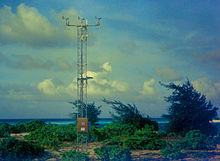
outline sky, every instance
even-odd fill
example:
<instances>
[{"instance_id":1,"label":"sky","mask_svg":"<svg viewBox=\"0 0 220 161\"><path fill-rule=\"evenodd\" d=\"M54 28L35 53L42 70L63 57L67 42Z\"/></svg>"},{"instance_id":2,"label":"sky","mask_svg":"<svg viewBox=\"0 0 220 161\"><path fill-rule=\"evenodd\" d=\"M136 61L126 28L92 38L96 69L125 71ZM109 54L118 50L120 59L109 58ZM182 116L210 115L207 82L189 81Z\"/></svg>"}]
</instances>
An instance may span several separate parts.
<instances>
[{"instance_id":1,"label":"sky","mask_svg":"<svg viewBox=\"0 0 220 161\"><path fill-rule=\"evenodd\" d=\"M88 75L95 78L88 83L88 102L94 102L98 105L102 105L102 112L101 117L110 117L111 107L103 103L101 99L117 100L127 103L135 104L144 116L159 117L163 114L167 113L168 103L164 101L164 97L169 96L172 92L160 85L159 81L167 84L171 82L184 83L188 78L195 88L207 97L215 106L220 107L220 18L220 0L195 0L191 1L187 0L126 0L46 0L0 0L0 119L25 118L68 118L73 106L68 102L76 100L76 29L72 27L65 27L65 23L61 16L70 17L70 24L78 24L77 16L88 19L89 24L95 24L95 16L102 17L101 26L88 29Z\"/></svg>"}]
</instances>

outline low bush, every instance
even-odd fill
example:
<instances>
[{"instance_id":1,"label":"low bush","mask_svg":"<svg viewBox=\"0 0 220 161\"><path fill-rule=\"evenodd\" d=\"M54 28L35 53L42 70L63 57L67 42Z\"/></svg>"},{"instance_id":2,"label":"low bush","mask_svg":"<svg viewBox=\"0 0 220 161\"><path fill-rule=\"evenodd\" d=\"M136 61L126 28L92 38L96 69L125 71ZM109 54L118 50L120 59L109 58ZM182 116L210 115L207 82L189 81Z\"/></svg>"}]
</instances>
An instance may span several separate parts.
<instances>
[{"instance_id":1,"label":"low bush","mask_svg":"<svg viewBox=\"0 0 220 161\"><path fill-rule=\"evenodd\" d=\"M59 148L60 144L64 141L69 141L73 142L76 140L77 134L76 130L76 126L75 126L71 124L67 126L49 124L41 128L37 129L34 131L30 132L30 134L25 136L24 138L30 140L36 140L42 145L45 147L49 147L50 148L55 149Z\"/></svg>"},{"instance_id":2,"label":"low bush","mask_svg":"<svg viewBox=\"0 0 220 161\"><path fill-rule=\"evenodd\" d=\"M9 137L2 140L0 140L0 160L14 160L12 161L19 160L28 160L32 159L36 157L43 156L44 154L44 148L43 148L35 143L33 142L29 142L18 140L14 139L16 138Z\"/></svg>"},{"instance_id":3,"label":"low bush","mask_svg":"<svg viewBox=\"0 0 220 161\"><path fill-rule=\"evenodd\" d=\"M26 132L30 132L43 127L47 124L43 121L39 120L31 120L31 121L24 124L25 133Z\"/></svg>"},{"instance_id":4,"label":"low bush","mask_svg":"<svg viewBox=\"0 0 220 161\"><path fill-rule=\"evenodd\" d=\"M132 159L131 154L131 153L128 149L120 147L116 145L107 145L109 146L104 146L100 148L97 148L94 150L97 155L98 160L105 161L130 161Z\"/></svg>"},{"instance_id":5,"label":"low bush","mask_svg":"<svg viewBox=\"0 0 220 161\"><path fill-rule=\"evenodd\" d=\"M166 147L161 150L161 155L168 159L172 159L170 160L176 159L180 159L184 157L185 155L185 154L181 152L182 148L179 143L178 143L174 141L171 141L167 143Z\"/></svg>"},{"instance_id":6,"label":"low bush","mask_svg":"<svg viewBox=\"0 0 220 161\"><path fill-rule=\"evenodd\" d=\"M9 136L11 132L11 128L12 126L10 124L6 123L0 123L0 137L8 137Z\"/></svg>"},{"instance_id":7,"label":"low bush","mask_svg":"<svg viewBox=\"0 0 220 161\"><path fill-rule=\"evenodd\" d=\"M103 143L106 145L121 145L119 146L123 145L123 142L124 138L120 136L115 136L109 139L104 140Z\"/></svg>"},{"instance_id":8,"label":"low bush","mask_svg":"<svg viewBox=\"0 0 220 161\"><path fill-rule=\"evenodd\" d=\"M133 135L136 129L134 125L126 124L122 124L118 122L114 122L110 124L105 126L105 127L98 129L99 132L97 134L99 135L97 136L100 141L102 141L106 139L111 139L112 137L119 136L128 136Z\"/></svg>"},{"instance_id":9,"label":"low bush","mask_svg":"<svg viewBox=\"0 0 220 161\"><path fill-rule=\"evenodd\" d=\"M88 153L77 152L74 150L70 150L72 151L65 152L61 154L62 158L61 160L64 161L88 161L91 159L88 157Z\"/></svg>"},{"instance_id":10,"label":"low bush","mask_svg":"<svg viewBox=\"0 0 220 161\"><path fill-rule=\"evenodd\" d=\"M127 147L132 150L156 150L160 149L164 146L165 142L164 144L163 140L152 139L145 137L129 136L131 137L127 137L123 142L123 146L126 147Z\"/></svg>"},{"instance_id":11,"label":"low bush","mask_svg":"<svg viewBox=\"0 0 220 161\"><path fill-rule=\"evenodd\" d=\"M18 122L12 126L11 131L13 133L18 133L25 132L26 131L25 126L26 123L24 121L20 121Z\"/></svg>"},{"instance_id":12,"label":"low bush","mask_svg":"<svg viewBox=\"0 0 220 161\"><path fill-rule=\"evenodd\" d=\"M161 139L161 135L160 132L156 131L154 131L154 127L146 125L143 129L135 131L134 135L128 137L123 140L123 145L124 147L128 147L130 149L137 149L144 150L142 149L156 150L161 149L166 144L164 140Z\"/></svg>"},{"instance_id":13,"label":"low bush","mask_svg":"<svg viewBox=\"0 0 220 161\"><path fill-rule=\"evenodd\" d=\"M210 149L214 149L215 147L214 139L203 134L198 130L192 130L190 131L186 134L184 139L179 141L179 144L181 144L182 148L186 150L202 150L202 149L206 150Z\"/></svg>"}]
</instances>

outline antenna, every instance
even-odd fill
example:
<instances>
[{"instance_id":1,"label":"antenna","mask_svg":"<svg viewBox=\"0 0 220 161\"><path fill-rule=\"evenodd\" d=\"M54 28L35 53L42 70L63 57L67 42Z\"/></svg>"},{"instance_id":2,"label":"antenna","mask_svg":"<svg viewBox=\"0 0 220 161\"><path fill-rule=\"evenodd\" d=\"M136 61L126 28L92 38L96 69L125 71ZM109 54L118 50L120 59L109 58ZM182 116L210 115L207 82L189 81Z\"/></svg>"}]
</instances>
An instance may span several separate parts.
<instances>
[{"instance_id":1,"label":"antenna","mask_svg":"<svg viewBox=\"0 0 220 161\"><path fill-rule=\"evenodd\" d=\"M95 17L96 21L96 24L88 24L88 20L82 17L78 17L79 24L70 24L69 20L70 19L63 16L62 15L62 19L65 20L65 23L67 27L76 27L77 29L77 151L81 150L83 152L85 148L87 152L88 148L88 136L89 126L87 108L87 92L88 80L93 78L87 76L87 47L88 33L88 29L89 27L93 27L100 26L100 22L101 18Z\"/></svg>"}]
</instances>

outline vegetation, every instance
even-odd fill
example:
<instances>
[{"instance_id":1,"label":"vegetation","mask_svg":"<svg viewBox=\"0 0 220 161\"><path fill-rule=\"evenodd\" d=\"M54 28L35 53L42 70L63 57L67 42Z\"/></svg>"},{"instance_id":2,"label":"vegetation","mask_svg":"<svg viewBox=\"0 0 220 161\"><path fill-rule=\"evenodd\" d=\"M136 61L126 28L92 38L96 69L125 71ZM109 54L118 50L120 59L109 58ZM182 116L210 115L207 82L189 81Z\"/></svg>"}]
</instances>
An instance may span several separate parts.
<instances>
[{"instance_id":1,"label":"vegetation","mask_svg":"<svg viewBox=\"0 0 220 161\"><path fill-rule=\"evenodd\" d=\"M166 158L171 159L179 159L185 156L186 154L183 153L182 150L208 150L213 149L215 148L215 144L212 138L210 138L203 134L198 130L190 130L183 139L178 141L168 141L165 147L161 150L161 154ZM198 156L198 154L196 153L191 154L194 156Z\"/></svg>"},{"instance_id":2,"label":"vegetation","mask_svg":"<svg viewBox=\"0 0 220 161\"><path fill-rule=\"evenodd\" d=\"M199 130L192 130L190 131L186 134L186 135L183 140L179 141L179 144L181 144L181 147L186 150L208 150L213 149L215 148L215 144L213 138L208 137L200 132Z\"/></svg>"},{"instance_id":3,"label":"vegetation","mask_svg":"<svg viewBox=\"0 0 220 161\"><path fill-rule=\"evenodd\" d=\"M88 153L75 152L77 151L74 150L70 150L72 151L65 152L61 154L62 158L62 161L88 161L91 159L88 157Z\"/></svg>"},{"instance_id":4,"label":"vegetation","mask_svg":"<svg viewBox=\"0 0 220 161\"><path fill-rule=\"evenodd\" d=\"M8 137L10 135L12 126L10 124L6 123L0 123L0 137Z\"/></svg>"},{"instance_id":5,"label":"vegetation","mask_svg":"<svg viewBox=\"0 0 220 161\"><path fill-rule=\"evenodd\" d=\"M19 122L14 125L11 125L7 123L0 123L0 137L5 137L9 136L10 133L15 133L28 132L33 131L37 129L41 128L47 124L43 121L39 120L33 120L29 122Z\"/></svg>"},{"instance_id":6,"label":"vegetation","mask_svg":"<svg viewBox=\"0 0 220 161\"><path fill-rule=\"evenodd\" d=\"M44 148L43 148L35 143L33 142L29 142L18 140L14 139L16 138L9 137L2 140L0 140L0 160L15 160L13 161L20 160L29 160L34 158L43 156L44 154Z\"/></svg>"},{"instance_id":7,"label":"vegetation","mask_svg":"<svg viewBox=\"0 0 220 161\"><path fill-rule=\"evenodd\" d=\"M133 150L146 150L144 149L152 150L156 150L160 149L166 145L165 141L161 139L161 136L159 132L155 131L154 131L149 127L148 126L143 129L135 131L134 135L128 137L123 140L123 146Z\"/></svg>"},{"instance_id":8,"label":"vegetation","mask_svg":"<svg viewBox=\"0 0 220 161\"><path fill-rule=\"evenodd\" d=\"M144 118L141 114L139 110L137 109L136 105L126 104L123 103L119 101L112 101L104 99L103 98L103 102L104 102L111 105L116 114L112 113L111 114L113 119L121 123L122 124L129 124L133 125L137 128L139 129L143 128L146 124L151 125L153 125L154 129L154 130L158 130L158 123L154 121L152 121L148 118Z\"/></svg>"},{"instance_id":9,"label":"vegetation","mask_svg":"<svg viewBox=\"0 0 220 161\"><path fill-rule=\"evenodd\" d=\"M118 161L130 161L131 159L131 153L128 149L120 147L116 145L107 145L109 146L104 146L100 148L96 148L95 150L95 154L96 153L99 160L104 161L111 161L109 160Z\"/></svg>"},{"instance_id":10,"label":"vegetation","mask_svg":"<svg viewBox=\"0 0 220 161\"><path fill-rule=\"evenodd\" d=\"M97 106L96 107L95 102L87 104L87 114L88 120L92 126L97 124L98 120L98 117L101 113L101 109L100 111L101 106ZM78 114L79 117L86 117L84 116L80 116L80 114L77 110L79 107L80 112L82 107L80 105L79 101L73 101L75 102L71 102L69 103L73 104L73 108L74 112L70 114L71 117L76 120ZM86 113L85 110L85 105L83 102L83 108L84 114Z\"/></svg>"},{"instance_id":11,"label":"vegetation","mask_svg":"<svg viewBox=\"0 0 220 161\"><path fill-rule=\"evenodd\" d=\"M174 141L171 141L167 143L166 147L161 150L162 157L163 155L165 158L173 160L174 159L180 159L184 157L185 156L184 153L181 152L182 149L179 143Z\"/></svg>"},{"instance_id":12,"label":"vegetation","mask_svg":"<svg viewBox=\"0 0 220 161\"><path fill-rule=\"evenodd\" d=\"M37 129L34 131L30 132L30 134L25 136L24 138L30 140L35 140L39 142L40 144L41 145L47 148L48 147L54 149L55 149L59 148L63 141L69 141L74 142L76 139L76 134L77 136L76 130L76 126L75 126L71 124L67 126L55 125L50 124L38 129Z\"/></svg>"},{"instance_id":13,"label":"vegetation","mask_svg":"<svg viewBox=\"0 0 220 161\"><path fill-rule=\"evenodd\" d=\"M197 92L193 87L189 81L188 81L181 85L176 85L172 83L168 85L161 84L169 89L174 90L172 94L165 100L171 104L168 110L168 114L163 116L169 120L168 128L166 132L158 132L158 123L149 119L144 117L135 105L125 104L119 101L111 101L104 99L103 101L111 106L115 113L111 113L114 122L101 128L96 127L98 117L101 113L100 106L96 107L95 103L88 104L89 121L92 123L91 129L88 134L89 138L89 142L94 142L98 141L103 143L103 147L94 149L99 160L108 161L112 160L115 161L127 161L131 160L131 154L130 150L161 150L161 155L168 159L180 159L187 155L198 157L198 154L191 150L207 150L214 149L217 143L219 143L220 137L215 137L215 138L207 136L216 134L216 129L209 121L213 119L216 115L217 107L212 106L211 102L207 102L205 96ZM14 125L12 125L5 123L0 123L0 160L30 160L37 157L41 157L45 155L44 148L49 148L57 150L63 146L65 141L76 143L77 133L77 126L71 124L66 126L49 124L38 120L34 120L29 122L19 122ZM87 153L82 153L72 150L61 154L61 158L63 161L74 160L90 160ZM22 132L30 132L24 138L29 141L25 141L18 140L9 137L11 133L19 133ZM79 104L76 101L71 103L74 105L73 109L76 110ZM171 141L163 137L175 137L179 139ZM76 118L78 112L73 112L71 117ZM208 156L209 154L204 153L200 155ZM85 105L83 105L83 110L85 110Z\"/></svg>"},{"instance_id":14,"label":"vegetation","mask_svg":"<svg viewBox=\"0 0 220 161\"><path fill-rule=\"evenodd\" d=\"M168 114L162 116L169 120L168 128L167 131L169 132L173 132L181 134L183 136L188 132L191 130L199 130L203 133L207 135L216 135L217 133L217 129L214 125L210 123L217 115L217 110L218 108L213 106L209 100L207 103L206 97L195 90L191 83L187 80L183 85L177 85L173 83L171 83L167 85L161 83L163 86L169 89L174 90L170 96L165 98L167 102L171 103L171 105L168 110Z\"/></svg>"}]
</instances>

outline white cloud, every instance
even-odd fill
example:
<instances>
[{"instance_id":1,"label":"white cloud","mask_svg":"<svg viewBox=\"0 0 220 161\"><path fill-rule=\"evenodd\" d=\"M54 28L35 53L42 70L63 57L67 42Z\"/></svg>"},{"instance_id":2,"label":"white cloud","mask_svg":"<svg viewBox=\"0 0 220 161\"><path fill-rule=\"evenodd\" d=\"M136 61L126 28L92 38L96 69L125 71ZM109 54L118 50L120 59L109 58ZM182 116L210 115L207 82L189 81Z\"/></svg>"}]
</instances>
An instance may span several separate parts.
<instances>
[{"instance_id":1,"label":"white cloud","mask_svg":"<svg viewBox=\"0 0 220 161\"><path fill-rule=\"evenodd\" d=\"M64 28L59 28L59 27L49 22L47 18L40 14L36 8L31 7L27 6L24 4L20 4L17 8L16 14L11 11L11 7L5 6L2 8L0 8L0 43L4 44L17 43L21 43L34 47L40 47L61 46L66 45L72 42L74 34L70 32L63 27Z\"/></svg>"},{"instance_id":2,"label":"white cloud","mask_svg":"<svg viewBox=\"0 0 220 161\"><path fill-rule=\"evenodd\" d=\"M112 67L109 62L107 62L103 64L102 67L105 71L110 72L112 71Z\"/></svg>"},{"instance_id":3,"label":"white cloud","mask_svg":"<svg viewBox=\"0 0 220 161\"><path fill-rule=\"evenodd\" d=\"M150 96L155 95L156 91L154 87L155 83L155 79L153 78L148 81L145 81L143 87L143 89L139 92L143 95L149 95Z\"/></svg>"},{"instance_id":4,"label":"white cloud","mask_svg":"<svg viewBox=\"0 0 220 161\"><path fill-rule=\"evenodd\" d=\"M64 96L68 95L69 96L73 95L75 88L73 83L71 83L67 86L60 85L56 85L52 80L53 79L47 79L43 81L38 84L38 89L45 94L51 96L57 95Z\"/></svg>"},{"instance_id":5,"label":"white cloud","mask_svg":"<svg viewBox=\"0 0 220 161\"><path fill-rule=\"evenodd\" d=\"M158 76L164 81L174 81L181 80L183 78L181 73L178 71L169 67L164 67L162 68L158 67L154 69L156 70L155 71Z\"/></svg>"},{"instance_id":6,"label":"white cloud","mask_svg":"<svg viewBox=\"0 0 220 161\"><path fill-rule=\"evenodd\" d=\"M203 78L200 78L192 82L192 83L196 90L197 90L203 94L204 94L210 99L218 99L218 97L220 93L220 82L214 82L205 77L201 77Z\"/></svg>"},{"instance_id":7,"label":"white cloud","mask_svg":"<svg viewBox=\"0 0 220 161\"><path fill-rule=\"evenodd\" d=\"M89 80L88 89L88 95L97 96L103 96L101 97L107 96L114 95L117 93L123 92L127 91L128 87L128 83L123 81L115 80L109 80L106 78L109 74L112 71L109 69L112 69L111 65L107 62L103 64L103 71L99 72L88 71L87 74L89 77L93 77L93 79ZM43 93L46 95L51 96L58 95L63 97L64 96L72 96L74 92L75 94L76 92L76 85L73 84L75 83L71 83L67 86L63 85L56 85L53 81L52 79L46 79L38 84L38 89ZM73 79L76 80L76 79L77 78Z\"/></svg>"}]
</instances>

